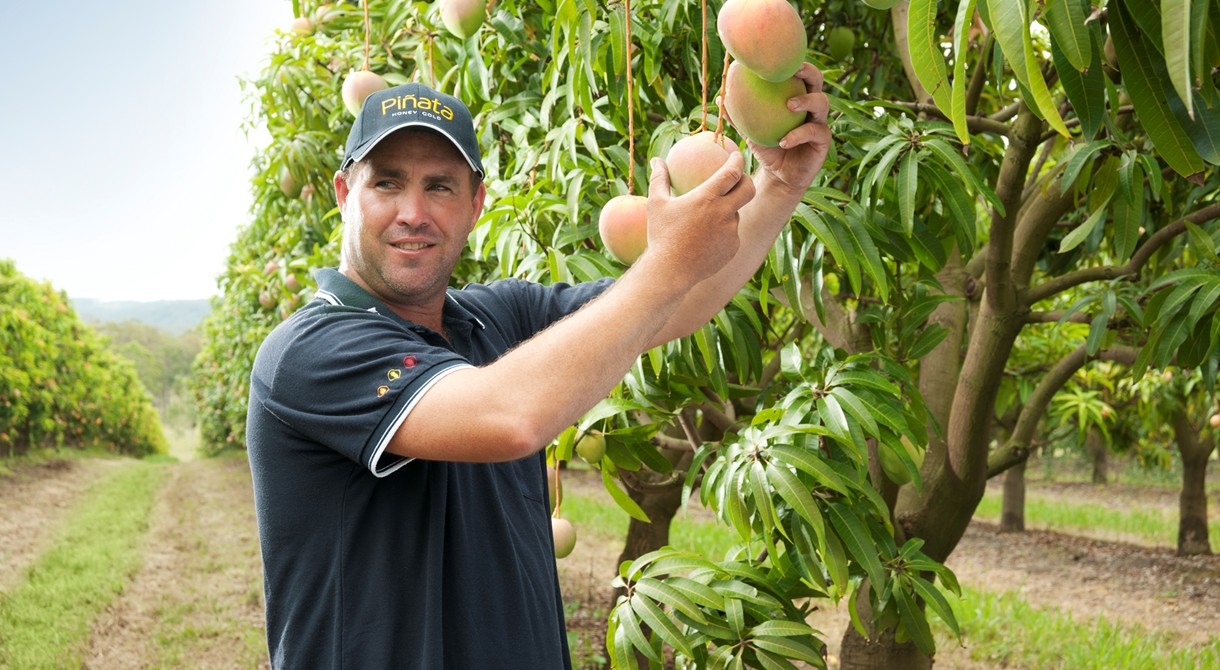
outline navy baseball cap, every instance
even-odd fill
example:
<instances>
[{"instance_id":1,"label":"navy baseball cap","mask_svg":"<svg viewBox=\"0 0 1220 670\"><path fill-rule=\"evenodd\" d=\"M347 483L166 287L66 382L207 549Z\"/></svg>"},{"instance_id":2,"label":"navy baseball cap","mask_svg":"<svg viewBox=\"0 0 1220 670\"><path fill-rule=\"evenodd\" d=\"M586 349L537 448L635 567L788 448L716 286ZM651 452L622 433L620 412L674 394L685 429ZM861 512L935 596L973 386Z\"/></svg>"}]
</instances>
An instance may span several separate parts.
<instances>
[{"instance_id":1,"label":"navy baseball cap","mask_svg":"<svg viewBox=\"0 0 1220 670\"><path fill-rule=\"evenodd\" d=\"M421 83L414 82L373 92L366 99L348 135L346 154L341 167L344 171L353 163L362 159L383 139L395 131L406 127L421 127L434 130L450 140L481 179L485 174L471 114L465 104L453 96L439 92Z\"/></svg>"}]
</instances>

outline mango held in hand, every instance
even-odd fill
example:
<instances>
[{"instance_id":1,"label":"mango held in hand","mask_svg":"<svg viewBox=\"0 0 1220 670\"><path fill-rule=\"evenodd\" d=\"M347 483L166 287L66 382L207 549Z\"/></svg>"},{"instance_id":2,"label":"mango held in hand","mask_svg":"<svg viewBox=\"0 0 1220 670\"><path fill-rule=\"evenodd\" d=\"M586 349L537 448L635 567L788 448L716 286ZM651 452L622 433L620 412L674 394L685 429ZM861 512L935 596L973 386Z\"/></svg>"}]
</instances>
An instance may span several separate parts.
<instances>
[{"instance_id":1,"label":"mango held in hand","mask_svg":"<svg viewBox=\"0 0 1220 670\"><path fill-rule=\"evenodd\" d=\"M647 199L642 196L628 194L612 197L603 208L599 216L599 233L605 248L618 260L623 264L630 265L642 254L647 245Z\"/></svg>"},{"instance_id":2,"label":"mango held in hand","mask_svg":"<svg viewBox=\"0 0 1220 670\"><path fill-rule=\"evenodd\" d=\"M672 193L676 195L682 195L697 187L705 181L721 167L732 153L738 152L738 148L722 135L718 138L715 132L706 130L683 138L672 146L665 159L668 167Z\"/></svg>"},{"instance_id":3,"label":"mango held in hand","mask_svg":"<svg viewBox=\"0 0 1220 670\"><path fill-rule=\"evenodd\" d=\"M803 123L806 118L805 112L795 112L788 109L787 101L806 92L805 82L793 76L781 82L771 82L763 79L737 61L733 61L727 71L724 104L733 126L744 136L763 146L774 147L789 132Z\"/></svg>"},{"instance_id":4,"label":"mango held in hand","mask_svg":"<svg viewBox=\"0 0 1220 670\"><path fill-rule=\"evenodd\" d=\"M794 7L786 0L726 0L717 17L717 32L726 50L738 61L767 81L780 82L794 76L804 61L807 47L807 38L801 18Z\"/></svg>"}]
</instances>

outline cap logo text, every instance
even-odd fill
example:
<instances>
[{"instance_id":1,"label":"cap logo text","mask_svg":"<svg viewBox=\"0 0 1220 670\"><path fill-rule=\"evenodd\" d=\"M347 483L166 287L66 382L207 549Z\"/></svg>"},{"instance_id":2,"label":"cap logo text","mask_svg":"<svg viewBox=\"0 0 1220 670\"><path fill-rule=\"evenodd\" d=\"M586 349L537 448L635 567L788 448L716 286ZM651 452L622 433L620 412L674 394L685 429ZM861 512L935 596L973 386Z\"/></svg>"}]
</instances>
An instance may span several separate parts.
<instances>
[{"instance_id":1,"label":"cap logo text","mask_svg":"<svg viewBox=\"0 0 1220 670\"><path fill-rule=\"evenodd\" d=\"M383 116L395 113L430 112L450 121L454 118L454 110L443 103L438 99L410 94L406 95L387 98L381 102L381 112Z\"/></svg>"}]
</instances>

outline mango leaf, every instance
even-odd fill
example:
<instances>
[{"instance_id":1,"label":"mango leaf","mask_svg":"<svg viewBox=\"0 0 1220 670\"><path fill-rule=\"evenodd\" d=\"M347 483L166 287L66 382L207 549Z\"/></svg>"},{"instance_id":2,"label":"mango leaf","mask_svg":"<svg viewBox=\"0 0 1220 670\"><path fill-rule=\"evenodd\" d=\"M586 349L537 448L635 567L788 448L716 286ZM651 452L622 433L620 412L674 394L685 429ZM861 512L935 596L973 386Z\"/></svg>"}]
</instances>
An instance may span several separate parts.
<instances>
[{"instance_id":1,"label":"mango leaf","mask_svg":"<svg viewBox=\"0 0 1220 670\"><path fill-rule=\"evenodd\" d=\"M674 609L697 621L703 621L707 618L705 613L691 600L682 592L672 586L665 581L654 579L642 579L635 583L634 588L636 593Z\"/></svg>"},{"instance_id":2,"label":"mango leaf","mask_svg":"<svg viewBox=\"0 0 1220 670\"><path fill-rule=\"evenodd\" d=\"M642 509L626 492L622 490L614 480L610 472L612 468L603 467L601 473L604 487L616 504L627 513L631 517L643 522L650 523L650 519Z\"/></svg>"},{"instance_id":3,"label":"mango leaf","mask_svg":"<svg viewBox=\"0 0 1220 670\"><path fill-rule=\"evenodd\" d=\"M624 601L616 608L618 627L616 634L615 646L619 648L617 656L624 657L629 656L634 657L634 653L629 648L633 647L658 664L662 662L661 654L654 647L644 633L641 623L631 601ZM623 641L618 640L618 632L623 633Z\"/></svg>"},{"instance_id":4,"label":"mango leaf","mask_svg":"<svg viewBox=\"0 0 1220 670\"><path fill-rule=\"evenodd\" d=\"M974 18L976 0L965 0L959 4L954 25L954 62L949 117L952 121L956 135L964 145L969 145L970 137L967 125L966 90L968 83L965 74L965 64L969 47L969 27Z\"/></svg>"},{"instance_id":5,"label":"mango leaf","mask_svg":"<svg viewBox=\"0 0 1220 670\"><path fill-rule=\"evenodd\" d=\"M935 643L924 612L918 605L912 595L906 590L905 585L896 585L894 592L900 619L903 627L918 649L926 655L932 655L935 650Z\"/></svg>"},{"instance_id":6,"label":"mango leaf","mask_svg":"<svg viewBox=\"0 0 1220 670\"><path fill-rule=\"evenodd\" d=\"M1045 6L1045 23L1051 35L1052 48L1058 49L1076 71L1083 71L1093 66L1095 62L1090 34L1085 22L1089 0L1047 0ZM1057 66L1061 78L1064 74L1064 69Z\"/></svg>"},{"instance_id":7,"label":"mango leaf","mask_svg":"<svg viewBox=\"0 0 1220 670\"><path fill-rule=\"evenodd\" d=\"M1183 102L1188 115L1193 121L1193 97L1190 73L1191 67L1191 0L1161 0L1162 37L1166 66L1168 70L1171 84Z\"/></svg>"},{"instance_id":8,"label":"mango leaf","mask_svg":"<svg viewBox=\"0 0 1220 670\"><path fill-rule=\"evenodd\" d=\"M782 636L760 636L755 637L752 641L753 646L760 650L771 652L779 655L785 659L796 659L820 668L826 668L825 661L817 649L800 641ZM789 663L787 667L796 668Z\"/></svg>"},{"instance_id":9,"label":"mango leaf","mask_svg":"<svg viewBox=\"0 0 1220 670\"><path fill-rule=\"evenodd\" d=\"M994 34L1018 81L1029 93L1030 107L1054 129L1066 138L1071 136L1058 111L1034 53L1029 27L1029 13L1027 0L986 0L987 9L990 17Z\"/></svg>"},{"instance_id":10,"label":"mango leaf","mask_svg":"<svg viewBox=\"0 0 1220 670\"><path fill-rule=\"evenodd\" d=\"M667 643L683 653L686 657L691 657L695 654L689 640L667 614L653 601L637 592L630 600L632 608L642 621L646 624Z\"/></svg>"},{"instance_id":11,"label":"mango leaf","mask_svg":"<svg viewBox=\"0 0 1220 670\"><path fill-rule=\"evenodd\" d=\"M1081 134L1083 138L1094 138L1104 122L1106 111L1105 94L1107 81L1102 69L1100 48L1089 49L1091 60L1084 69L1077 69L1056 40L1051 40L1052 58L1062 86L1081 124ZM1086 29L1086 36L1091 41L1093 32ZM1060 0L1061 3L1073 0Z\"/></svg>"},{"instance_id":12,"label":"mango leaf","mask_svg":"<svg viewBox=\"0 0 1220 670\"><path fill-rule=\"evenodd\" d=\"M825 536L825 522L821 512L809 491L804 488L797 477L786 467L773 462L767 465L766 473L769 480L782 499L790 505L800 518L804 520L813 530L816 537L821 538Z\"/></svg>"},{"instance_id":13,"label":"mango leaf","mask_svg":"<svg viewBox=\"0 0 1220 670\"><path fill-rule=\"evenodd\" d=\"M932 96L935 103L943 113L952 118L951 90L947 75L947 67L937 39L937 0L911 0L908 11L908 47L912 68L917 78Z\"/></svg>"},{"instance_id":14,"label":"mango leaf","mask_svg":"<svg viewBox=\"0 0 1220 670\"><path fill-rule=\"evenodd\" d=\"M1185 225L1187 232L1188 239L1193 250L1201 256L1214 263L1220 264L1220 245L1218 245L1216 239L1208 235L1206 231L1198 225L1187 221Z\"/></svg>"},{"instance_id":15,"label":"mango leaf","mask_svg":"<svg viewBox=\"0 0 1220 670\"><path fill-rule=\"evenodd\" d=\"M879 592L884 584L885 571L878 556L874 543L864 524L851 508L841 503L832 501L828 505L828 516L838 536L843 542L850 556L860 565L871 582L872 588Z\"/></svg>"},{"instance_id":16,"label":"mango leaf","mask_svg":"<svg viewBox=\"0 0 1220 670\"><path fill-rule=\"evenodd\" d=\"M904 232L908 237L912 235L914 216L915 202L918 186L919 168L916 151L907 151L903 157L898 174L897 193L901 223Z\"/></svg>"},{"instance_id":17,"label":"mango leaf","mask_svg":"<svg viewBox=\"0 0 1220 670\"><path fill-rule=\"evenodd\" d=\"M1160 155L1174 171L1183 176L1191 176L1204 170L1204 162L1191 140L1173 114L1166 99L1165 90L1162 84L1166 78L1163 62L1148 42L1147 36L1140 33L1123 3L1116 3L1110 7L1111 28L1114 32L1113 43L1124 82L1141 123Z\"/></svg>"}]
</instances>

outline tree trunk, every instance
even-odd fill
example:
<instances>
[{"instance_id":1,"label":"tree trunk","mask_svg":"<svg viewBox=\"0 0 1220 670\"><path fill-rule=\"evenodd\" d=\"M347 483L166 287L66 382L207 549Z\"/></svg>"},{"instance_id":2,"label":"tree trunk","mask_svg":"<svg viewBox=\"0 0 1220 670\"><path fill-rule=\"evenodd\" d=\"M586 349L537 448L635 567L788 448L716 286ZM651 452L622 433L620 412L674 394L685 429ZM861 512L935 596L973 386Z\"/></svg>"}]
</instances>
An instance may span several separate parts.
<instances>
[{"instance_id":1,"label":"tree trunk","mask_svg":"<svg viewBox=\"0 0 1220 670\"><path fill-rule=\"evenodd\" d=\"M1177 556L1212 555L1207 522L1206 473L1208 460L1215 447L1214 439L1203 439L1199 431L1190 423L1185 408L1180 408L1175 414L1173 421L1175 437L1182 458L1183 478L1179 501L1179 529L1177 541Z\"/></svg>"},{"instance_id":2,"label":"tree trunk","mask_svg":"<svg viewBox=\"0 0 1220 670\"><path fill-rule=\"evenodd\" d=\"M1026 461L1022 460L1007 470L1004 476L1003 486L1002 509L1000 525L1000 532L1021 532L1025 531L1024 520L1025 492L1026 492L1025 477Z\"/></svg>"},{"instance_id":3,"label":"tree trunk","mask_svg":"<svg viewBox=\"0 0 1220 670\"><path fill-rule=\"evenodd\" d=\"M891 628L878 632L869 625L870 639L865 637L852 625L848 625L842 640L840 670L929 670L933 664L933 659L922 654L911 641L899 642L895 639L895 629ZM867 583L858 590L856 603L862 620L867 622L872 620L872 611L868 601L868 588Z\"/></svg>"},{"instance_id":4,"label":"tree trunk","mask_svg":"<svg viewBox=\"0 0 1220 670\"><path fill-rule=\"evenodd\" d=\"M1092 467L1092 483L1097 484L1106 484L1108 480L1108 457L1109 451L1108 446L1099 431L1091 428L1087 433L1085 439L1084 449L1090 460Z\"/></svg>"},{"instance_id":5,"label":"tree trunk","mask_svg":"<svg viewBox=\"0 0 1220 670\"><path fill-rule=\"evenodd\" d=\"M676 484L651 490L645 490L629 486L628 493L632 500L638 504L652 522L646 523L631 517L624 547L617 561L616 566L668 545L672 520L680 507L682 490L681 481ZM611 602L615 603L622 590L616 590Z\"/></svg>"}]
</instances>

